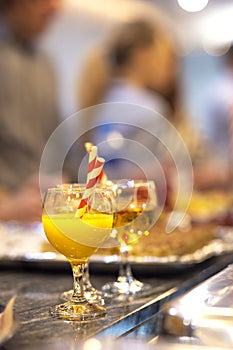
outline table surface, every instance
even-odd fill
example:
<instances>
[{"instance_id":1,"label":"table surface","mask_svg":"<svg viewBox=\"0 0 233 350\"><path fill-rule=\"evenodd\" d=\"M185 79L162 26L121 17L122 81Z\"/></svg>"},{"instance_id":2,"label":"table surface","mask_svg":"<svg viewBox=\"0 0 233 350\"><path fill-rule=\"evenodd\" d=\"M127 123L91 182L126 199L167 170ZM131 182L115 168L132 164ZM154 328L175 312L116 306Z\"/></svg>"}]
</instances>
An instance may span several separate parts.
<instances>
[{"instance_id":1,"label":"table surface","mask_svg":"<svg viewBox=\"0 0 233 350\"><path fill-rule=\"evenodd\" d=\"M105 317L83 324L65 321L51 317L49 313L49 307L57 303L61 292L72 288L72 280L71 271L56 271L43 269L17 268L0 268L0 304L5 305L12 295L17 295L15 303L15 312L19 325L18 329L12 338L0 348L0 350L29 349L73 349L85 339L94 336L100 337L110 336L115 338L133 336L148 338L156 336L157 332L155 318L163 304L167 301L183 293L224 268L233 261L233 254L227 254L223 256L212 258L196 266L174 274L174 272L156 275L156 271L148 276L140 271L140 280L151 284L150 294L119 300L106 300L107 313ZM104 283L115 280L115 272L110 274L110 270L96 272L91 268L91 279L94 286L99 289ZM148 322L151 318L152 322Z\"/></svg>"}]
</instances>

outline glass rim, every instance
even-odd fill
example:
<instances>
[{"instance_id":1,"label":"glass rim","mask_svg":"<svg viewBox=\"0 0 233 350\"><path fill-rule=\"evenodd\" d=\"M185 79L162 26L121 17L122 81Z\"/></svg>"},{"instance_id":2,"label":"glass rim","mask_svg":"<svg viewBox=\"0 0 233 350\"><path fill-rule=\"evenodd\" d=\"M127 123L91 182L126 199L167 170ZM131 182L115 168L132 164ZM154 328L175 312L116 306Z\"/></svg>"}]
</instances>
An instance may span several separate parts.
<instances>
[{"instance_id":1,"label":"glass rim","mask_svg":"<svg viewBox=\"0 0 233 350\"><path fill-rule=\"evenodd\" d=\"M123 186L129 183L129 187L133 188L134 187L136 188L142 186L151 186L155 187L155 182L154 180L134 179L123 179L115 180L117 179L113 180L110 180L109 183L104 184L100 183L96 183L98 184L93 188L96 190L110 190L111 188L111 183L113 184L113 188L115 186ZM75 192L84 192L86 188L86 184L82 183L64 183L60 184L56 184L58 185L56 187L48 188L47 191L51 192L55 192L56 190L59 192L63 191L64 192L70 191L70 192L74 191Z\"/></svg>"},{"instance_id":2,"label":"glass rim","mask_svg":"<svg viewBox=\"0 0 233 350\"><path fill-rule=\"evenodd\" d=\"M77 193L81 193L85 192L86 188L86 185L84 184L79 184L75 183L77 184L61 184L56 186L56 187L49 188L48 187L47 192L51 192L66 193L68 192L73 193L71 192ZM108 186L102 185L100 186L95 186L93 189L93 191L97 191L99 192L109 190L107 191L111 191L111 188Z\"/></svg>"}]
</instances>

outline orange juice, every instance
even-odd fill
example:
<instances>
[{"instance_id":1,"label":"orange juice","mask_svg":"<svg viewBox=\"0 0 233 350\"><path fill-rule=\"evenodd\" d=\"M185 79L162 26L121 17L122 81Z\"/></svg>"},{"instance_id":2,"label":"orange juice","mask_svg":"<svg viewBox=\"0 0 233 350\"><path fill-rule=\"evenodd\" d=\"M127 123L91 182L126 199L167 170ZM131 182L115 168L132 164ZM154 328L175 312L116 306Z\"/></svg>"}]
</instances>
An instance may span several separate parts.
<instances>
[{"instance_id":1,"label":"orange juice","mask_svg":"<svg viewBox=\"0 0 233 350\"><path fill-rule=\"evenodd\" d=\"M109 236L111 232L113 223L113 214L105 214L98 212L94 213L87 213L82 216L82 218L78 218L73 214L56 214L48 216L44 212L42 219L44 230L48 240L59 252L66 256L67 259L72 260L79 260L86 261L101 245Z\"/></svg>"}]
</instances>

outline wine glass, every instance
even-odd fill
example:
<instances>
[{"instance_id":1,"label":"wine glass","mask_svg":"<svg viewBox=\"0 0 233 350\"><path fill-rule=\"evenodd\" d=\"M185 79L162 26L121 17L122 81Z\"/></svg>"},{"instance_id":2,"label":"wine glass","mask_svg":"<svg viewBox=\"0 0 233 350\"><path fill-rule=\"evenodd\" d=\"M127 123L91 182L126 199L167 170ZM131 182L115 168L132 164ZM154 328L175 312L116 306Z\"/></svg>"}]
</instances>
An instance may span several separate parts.
<instances>
[{"instance_id":1,"label":"wine glass","mask_svg":"<svg viewBox=\"0 0 233 350\"><path fill-rule=\"evenodd\" d=\"M129 180L125 182L113 183L114 191L116 195L116 206L117 210L115 215L114 224L114 228L112 233L117 239L119 243L120 258L119 273L117 281L109 283L103 286L102 290L108 294L118 294L123 295L133 294L146 291L151 287L147 284L143 283L134 278L128 256L133 247L143 235L148 235L149 233L148 229L152 226L156 219L157 211L157 199L155 187L155 183L152 181L134 180Z\"/></svg>"},{"instance_id":2,"label":"wine glass","mask_svg":"<svg viewBox=\"0 0 233 350\"><path fill-rule=\"evenodd\" d=\"M74 281L72 297L66 302L55 306L50 309L51 315L70 320L85 321L105 315L106 309L98 302L92 303L85 297L82 278L85 265L90 257L102 244L109 236L112 230L114 215L114 192L109 188L94 188L87 199L85 207L79 209L80 202L83 197L85 190L83 185L78 186L70 190L60 187L49 189L46 193L43 204L43 210L42 221L45 233L50 243L69 260L72 268Z\"/></svg>"},{"instance_id":3,"label":"wine glass","mask_svg":"<svg viewBox=\"0 0 233 350\"><path fill-rule=\"evenodd\" d=\"M87 299L92 302L100 302L103 306L105 302L103 298L103 293L95 288L92 284L90 280L89 267L89 261L87 261L84 268L82 281L83 283L83 287L84 293ZM57 185L58 188L64 189L70 193L71 193L76 189L81 187L85 190L85 184L71 183L65 183ZM65 291L60 295L60 300L68 300L72 297L73 293L73 289ZM103 187L100 183L95 186L97 186L101 185Z\"/></svg>"}]
</instances>

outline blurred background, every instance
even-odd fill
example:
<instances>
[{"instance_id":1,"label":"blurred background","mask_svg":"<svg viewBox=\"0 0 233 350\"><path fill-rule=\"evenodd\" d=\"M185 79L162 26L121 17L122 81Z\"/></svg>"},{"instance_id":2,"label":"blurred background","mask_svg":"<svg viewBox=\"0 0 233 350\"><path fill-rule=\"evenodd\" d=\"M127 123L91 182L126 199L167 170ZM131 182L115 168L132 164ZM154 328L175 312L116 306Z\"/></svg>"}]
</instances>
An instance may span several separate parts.
<instances>
[{"instance_id":1,"label":"blurred background","mask_svg":"<svg viewBox=\"0 0 233 350\"><path fill-rule=\"evenodd\" d=\"M194 188L198 190L232 189L233 170L233 3L229 0L51 0L30 2L26 0L16 1L0 0L0 55L1 91L0 96L2 132L0 136L1 156L0 188L4 191L20 189L28 177L27 185L38 193L38 171L43 150L51 133L61 122L82 109L76 125L69 127L54 147L47 147L45 154L51 148L51 160L40 171L51 167L53 173L57 173L57 160L68 145L69 151L64 163L64 178L68 181L86 181L87 154L83 144L90 141L103 148L99 150L106 160L108 178L142 178L146 172L158 182L159 164L153 167L151 161L126 145L126 140L132 140L154 154L161 164L167 184L165 189L161 184L161 193L170 194L179 190L176 165L166 148L161 148L153 135L154 130L171 145L172 152L178 154L177 160L181 161L182 146L170 133L170 126L163 129L149 111L157 112L180 133L191 156L189 175L184 171L188 184L194 178ZM100 105L104 102L118 102L136 107L133 111L123 116L127 109L113 111L113 104ZM40 215L40 197L38 197L36 214ZM51 187L50 179L46 178L44 188ZM129 162L136 153L138 162ZM84 108L98 104L97 110ZM124 122L116 126L119 115ZM140 116L140 106L146 107ZM97 111L100 106L107 109ZM36 50L37 42L41 50ZM26 194L28 199L34 196Z\"/></svg>"},{"instance_id":2,"label":"blurred background","mask_svg":"<svg viewBox=\"0 0 233 350\"><path fill-rule=\"evenodd\" d=\"M78 103L76 89L82 67L88 54L96 44L104 39L114 25L121 23L142 15L148 16L167 24L176 35L178 51L181 61L179 81L181 91L182 101L189 117L196 121L203 105L203 92L208 86L209 80L218 75L221 71L223 62L222 57L230 47L233 36L233 25L232 21L233 9L233 4L231 0L122 0L64 0L63 5L63 10L56 19L53 24L41 39L41 46L51 57L56 66L59 77L59 90L61 114L64 119L78 109Z\"/></svg>"}]
</instances>

